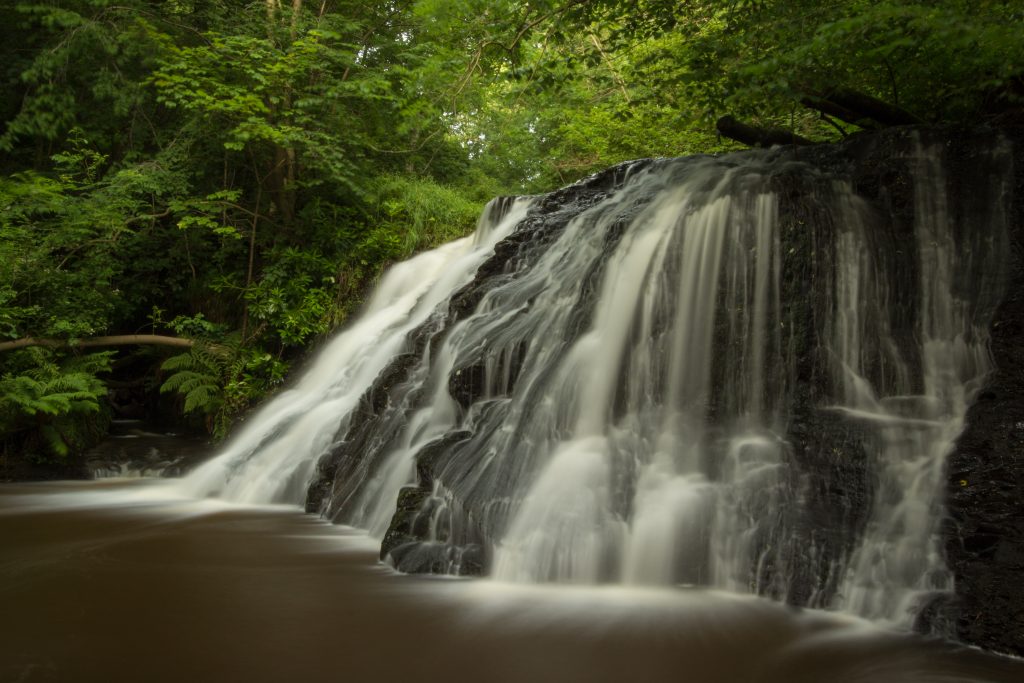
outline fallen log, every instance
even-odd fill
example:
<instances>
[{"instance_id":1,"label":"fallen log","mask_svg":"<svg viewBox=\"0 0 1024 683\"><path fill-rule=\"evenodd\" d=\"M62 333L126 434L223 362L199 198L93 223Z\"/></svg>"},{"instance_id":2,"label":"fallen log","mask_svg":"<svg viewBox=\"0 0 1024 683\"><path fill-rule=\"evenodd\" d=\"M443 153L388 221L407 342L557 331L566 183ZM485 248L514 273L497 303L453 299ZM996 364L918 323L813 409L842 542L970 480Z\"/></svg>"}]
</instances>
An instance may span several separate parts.
<instances>
[{"instance_id":1,"label":"fallen log","mask_svg":"<svg viewBox=\"0 0 1024 683\"><path fill-rule=\"evenodd\" d=\"M817 96L809 96L801 99L800 103L805 107L819 112L824 116L832 117L849 124L855 125L863 129L873 130L881 127L877 122L858 113Z\"/></svg>"},{"instance_id":2,"label":"fallen log","mask_svg":"<svg viewBox=\"0 0 1024 683\"><path fill-rule=\"evenodd\" d=\"M833 88L826 91L812 94L802 99L801 103L808 107L863 128L871 128L881 126L918 125L925 123L921 118L902 108L862 93L845 88Z\"/></svg>"},{"instance_id":3,"label":"fallen log","mask_svg":"<svg viewBox=\"0 0 1024 683\"><path fill-rule=\"evenodd\" d=\"M192 339L152 334L135 334L131 335L104 336L79 339L62 339L27 337L10 341L0 342L0 352L28 347L37 346L52 348L79 348L102 347L125 345L158 345L189 348L196 344Z\"/></svg>"},{"instance_id":4,"label":"fallen log","mask_svg":"<svg viewBox=\"0 0 1024 683\"><path fill-rule=\"evenodd\" d=\"M770 147L776 145L811 145L816 143L787 130L779 128L762 128L743 123L728 115L717 119L716 128L721 135L752 147Z\"/></svg>"}]
</instances>

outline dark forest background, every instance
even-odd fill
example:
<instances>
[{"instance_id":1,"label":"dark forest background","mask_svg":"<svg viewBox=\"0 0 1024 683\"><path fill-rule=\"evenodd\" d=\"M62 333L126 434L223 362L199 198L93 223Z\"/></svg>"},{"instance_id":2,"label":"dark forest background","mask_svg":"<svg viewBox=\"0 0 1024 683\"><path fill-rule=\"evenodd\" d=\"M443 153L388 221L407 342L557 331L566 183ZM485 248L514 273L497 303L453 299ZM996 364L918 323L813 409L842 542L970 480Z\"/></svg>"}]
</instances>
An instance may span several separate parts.
<instances>
[{"instance_id":1,"label":"dark forest background","mask_svg":"<svg viewBox=\"0 0 1024 683\"><path fill-rule=\"evenodd\" d=\"M0 21L0 459L63 463L104 435L113 415L174 418L222 438L237 417L281 384L291 365L354 312L387 264L470 232L483 205L493 195L544 192L628 158L724 152L740 146L715 130L720 118L812 142L834 141L858 131L891 125L1020 125L1024 88L1024 5L1015 0L866 1L750 0L679 1L649 0L72 0L3 3Z\"/></svg>"}]
</instances>

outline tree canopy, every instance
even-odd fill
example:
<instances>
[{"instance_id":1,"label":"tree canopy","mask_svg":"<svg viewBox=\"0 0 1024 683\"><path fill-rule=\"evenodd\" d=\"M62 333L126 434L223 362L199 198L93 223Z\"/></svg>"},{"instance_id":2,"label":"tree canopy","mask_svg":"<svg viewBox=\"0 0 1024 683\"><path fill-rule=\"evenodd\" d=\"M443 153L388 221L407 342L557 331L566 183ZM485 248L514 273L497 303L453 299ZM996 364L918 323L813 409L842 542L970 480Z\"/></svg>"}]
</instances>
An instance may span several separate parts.
<instances>
[{"instance_id":1,"label":"tree canopy","mask_svg":"<svg viewBox=\"0 0 1024 683\"><path fill-rule=\"evenodd\" d=\"M386 264L470 231L483 202L492 195L543 191L627 158L725 151L739 146L718 134L713 121L726 114L823 142L893 122L990 123L1019 121L1024 88L1024 7L1012 0L842 0L826 3L803 0L246 0L23 0L0 8L0 344L30 337L66 343L11 346L0 353L0 444L5 452L42 459L65 456L105 430L114 391L136 391L158 406L160 389L222 436L232 419L277 386L301 351L344 322ZM89 354L78 339L138 333L194 341L189 349L147 345ZM873 102L907 118L893 121L862 103Z\"/></svg>"}]
</instances>

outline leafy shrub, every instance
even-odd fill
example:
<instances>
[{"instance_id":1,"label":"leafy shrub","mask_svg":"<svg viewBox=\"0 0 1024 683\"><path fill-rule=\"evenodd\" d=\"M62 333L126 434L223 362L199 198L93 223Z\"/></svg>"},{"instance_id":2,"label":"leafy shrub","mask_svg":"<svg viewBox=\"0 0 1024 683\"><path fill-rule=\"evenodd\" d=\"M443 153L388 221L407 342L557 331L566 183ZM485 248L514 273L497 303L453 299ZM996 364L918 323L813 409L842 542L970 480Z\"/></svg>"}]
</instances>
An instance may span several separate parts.
<instances>
[{"instance_id":1,"label":"leafy shrub","mask_svg":"<svg viewBox=\"0 0 1024 683\"><path fill-rule=\"evenodd\" d=\"M109 413L105 408L106 386L96 375L110 370L112 351L80 356L70 356L59 363L51 359L53 353L40 349L29 349L19 353L30 360L29 367L19 372L9 372L0 377L0 433L6 446L16 443L40 460L55 456L65 459L73 452L85 448L104 434L109 423Z\"/></svg>"},{"instance_id":2,"label":"leafy shrub","mask_svg":"<svg viewBox=\"0 0 1024 683\"><path fill-rule=\"evenodd\" d=\"M236 337L223 344L214 345L199 343L187 352L173 356L164 361L161 368L171 373L160 387L161 393L175 392L183 398L183 412L203 414L208 431L220 440L227 435L234 417L251 406L283 381L288 365L265 351L241 346Z\"/></svg>"}]
</instances>

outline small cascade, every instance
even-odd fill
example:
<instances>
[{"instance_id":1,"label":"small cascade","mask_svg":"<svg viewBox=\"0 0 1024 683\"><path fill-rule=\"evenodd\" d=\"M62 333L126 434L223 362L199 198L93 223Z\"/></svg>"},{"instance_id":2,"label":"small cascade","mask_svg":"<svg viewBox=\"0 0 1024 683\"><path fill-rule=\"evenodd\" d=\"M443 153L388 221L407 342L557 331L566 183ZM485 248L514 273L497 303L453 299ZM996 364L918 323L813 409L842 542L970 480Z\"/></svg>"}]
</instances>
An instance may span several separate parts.
<instances>
[{"instance_id":1,"label":"small cascade","mask_svg":"<svg viewBox=\"0 0 1024 683\"><path fill-rule=\"evenodd\" d=\"M726 324L744 335L740 344L725 350L726 368L743 367L729 404L718 407L732 432L724 440L780 439L782 425L774 422L764 388L765 356L780 353L774 333L777 325L778 268L775 202L757 160L731 168L709 160L683 170L673 165L657 171L668 190L660 192L646 210L638 214L606 264L590 328L573 343L549 387L551 403L570 386L573 409L561 422L529 435L552 454L541 468L497 549L494 574L499 579L591 582L610 579L643 584L706 583L715 571L728 571L709 562L735 563L725 546L732 540L710 534L718 497L728 492L709 467L723 441L710 434L709 412L715 400L716 324ZM786 364L786 358L772 357L773 364ZM728 321L718 318L722 309L729 311ZM762 452L751 448L746 455L756 457Z\"/></svg>"},{"instance_id":2,"label":"small cascade","mask_svg":"<svg viewBox=\"0 0 1024 683\"><path fill-rule=\"evenodd\" d=\"M93 479L106 479L178 477L191 466L205 459L210 453L210 447L203 439L150 430L156 428L136 419L118 419L112 421L109 437L83 453L86 466Z\"/></svg>"},{"instance_id":3,"label":"small cascade","mask_svg":"<svg viewBox=\"0 0 1024 683\"><path fill-rule=\"evenodd\" d=\"M436 308L472 277L478 265L524 216L531 200L502 198L493 200L485 210L473 235L421 254L393 267L384 275L365 311L353 324L332 339L293 386L281 392L248 419L246 425L233 436L220 454L180 481L181 493L196 497L216 496L227 500L250 503L302 503L317 462L346 427L359 400L390 361L408 350L406 335L434 313Z\"/></svg>"},{"instance_id":4,"label":"small cascade","mask_svg":"<svg viewBox=\"0 0 1024 683\"><path fill-rule=\"evenodd\" d=\"M910 627L929 597L952 589L952 578L945 565L939 533L943 513L944 462L962 428L966 410L990 369L987 320L976 315L977 304L993 297L983 281L971 284L975 299L963 296L963 275L969 259L976 256L968 238L959 245L947 197L947 179L943 171L941 150L915 147L911 161L915 179L914 232L918 270L916 348L903 350L888 321L893 317L888 307L902 303L869 251L865 222L853 220L839 237L836 309L833 322L837 383L842 389L840 410L851 420L862 421L875 436L874 447L867 454L878 481L868 523L850 560L837 599L838 607L895 626ZM882 356L885 371L871 381L869 365ZM868 333L880 347L876 354L866 354L862 343ZM880 321L865 329L867 316Z\"/></svg>"},{"instance_id":5,"label":"small cascade","mask_svg":"<svg viewBox=\"0 0 1024 683\"><path fill-rule=\"evenodd\" d=\"M904 628L952 584L939 541L945 457L963 427L966 411L990 369L987 328L1002 293L1006 230L1003 148L996 144L971 158L970 174L990 179L989 211L969 218L948 203L960 182L946 173L945 147L900 131L885 152L862 139L846 147L757 151L722 156L630 162L547 196L491 204L476 236L416 257L388 272L365 313L326 347L300 380L257 413L219 456L182 483L190 492L247 501L301 501L336 522L367 529L382 542L381 556L401 571L489 575L501 581L713 587L846 611Z\"/></svg>"}]
</instances>

